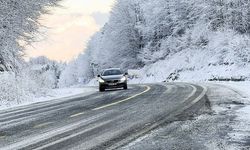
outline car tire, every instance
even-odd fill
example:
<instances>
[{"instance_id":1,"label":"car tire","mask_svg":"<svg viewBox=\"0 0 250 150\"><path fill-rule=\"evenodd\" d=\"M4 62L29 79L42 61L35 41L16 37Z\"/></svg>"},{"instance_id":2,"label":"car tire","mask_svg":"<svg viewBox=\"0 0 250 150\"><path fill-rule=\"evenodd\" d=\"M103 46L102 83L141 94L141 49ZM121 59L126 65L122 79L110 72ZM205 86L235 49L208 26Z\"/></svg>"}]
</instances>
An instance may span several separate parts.
<instances>
[{"instance_id":1,"label":"car tire","mask_svg":"<svg viewBox=\"0 0 250 150\"><path fill-rule=\"evenodd\" d=\"M127 84L125 84L123 88L123 89L127 90L125 89L128 89Z\"/></svg>"},{"instance_id":2,"label":"car tire","mask_svg":"<svg viewBox=\"0 0 250 150\"><path fill-rule=\"evenodd\" d=\"M104 92L105 90L106 89L100 86L99 89L100 92Z\"/></svg>"}]
</instances>

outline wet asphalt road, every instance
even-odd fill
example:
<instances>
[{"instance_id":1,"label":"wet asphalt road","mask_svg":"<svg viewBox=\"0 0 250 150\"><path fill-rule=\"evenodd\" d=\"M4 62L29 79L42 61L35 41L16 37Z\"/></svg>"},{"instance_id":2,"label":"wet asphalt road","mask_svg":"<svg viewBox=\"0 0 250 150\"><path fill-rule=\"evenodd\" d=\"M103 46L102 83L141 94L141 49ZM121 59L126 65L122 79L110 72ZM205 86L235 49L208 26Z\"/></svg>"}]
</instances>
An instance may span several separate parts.
<instances>
[{"instance_id":1,"label":"wet asphalt road","mask_svg":"<svg viewBox=\"0 0 250 150\"><path fill-rule=\"evenodd\" d=\"M135 85L130 85L128 90L112 90L100 93L96 92L90 95L73 97L52 101L34 104L4 111L0 111L0 149L21 149L25 150L42 149L56 150L61 149L116 149L132 141L151 130L157 128L158 125L169 120L197 102L206 93L203 87L186 83L163 83L161 84Z\"/></svg>"}]
</instances>

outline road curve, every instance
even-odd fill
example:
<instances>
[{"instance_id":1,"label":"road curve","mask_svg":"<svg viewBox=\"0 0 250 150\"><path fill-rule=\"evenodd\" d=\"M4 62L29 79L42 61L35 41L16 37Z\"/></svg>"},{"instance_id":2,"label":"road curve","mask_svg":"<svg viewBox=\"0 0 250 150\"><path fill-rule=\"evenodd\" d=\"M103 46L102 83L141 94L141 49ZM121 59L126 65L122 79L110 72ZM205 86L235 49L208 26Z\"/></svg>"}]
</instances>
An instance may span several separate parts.
<instances>
[{"instance_id":1,"label":"road curve","mask_svg":"<svg viewBox=\"0 0 250 150\"><path fill-rule=\"evenodd\" d=\"M136 85L131 85L128 90L112 90L101 93L97 92L93 94L85 96L81 96L30 105L5 111L0 111L0 149L10 150L15 149L31 150L36 149L66 149L116 149L134 140L140 136L157 127L162 123L170 121L175 116L181 113L192 106L205 96L206 88L196 85L185 83L158 83L160 84Z\"/></svg>"}]
</instances>

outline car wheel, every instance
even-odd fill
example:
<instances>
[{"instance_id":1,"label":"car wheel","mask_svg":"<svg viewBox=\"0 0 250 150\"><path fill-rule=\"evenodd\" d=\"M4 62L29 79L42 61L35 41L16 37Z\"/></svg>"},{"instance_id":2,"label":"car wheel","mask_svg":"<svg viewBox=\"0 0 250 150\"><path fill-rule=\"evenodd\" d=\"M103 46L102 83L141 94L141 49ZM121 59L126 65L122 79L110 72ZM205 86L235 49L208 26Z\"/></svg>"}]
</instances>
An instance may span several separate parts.
<instances>
[{"instance_id":1,"label":"car wheel","mask_svg":"<svg viewBox=\"0 0 250 150\"><path fill-rule=\"evenodd\" d=\"M100 92L104 92L105 90L106 89L100 86L99 89Z\"/></svg>"},{"instance_id":2,"label":"car wheel","mask_svg":"<svg viewBox=\"0 0 250 150\"><path fill-rule=\"evenodd\" d=\"M126 90L127 88L128 90L127 84L125 84L123 88Z\"/></svg>"}]
</instances>

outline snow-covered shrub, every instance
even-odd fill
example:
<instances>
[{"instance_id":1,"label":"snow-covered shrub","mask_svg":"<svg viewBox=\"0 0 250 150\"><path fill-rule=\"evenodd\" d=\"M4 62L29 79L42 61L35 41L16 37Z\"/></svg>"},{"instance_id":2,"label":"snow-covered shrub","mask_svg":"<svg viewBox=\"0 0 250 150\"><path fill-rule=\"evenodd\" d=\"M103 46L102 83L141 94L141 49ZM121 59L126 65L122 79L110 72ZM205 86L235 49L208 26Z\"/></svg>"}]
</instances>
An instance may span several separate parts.
<instances>
[{"instance_id":1,"label":"snow-covered shrub","mask_svg":"<svg viewBox=\"0 0 250 150\"><path fill-rule=\"evenodd\" d=\"M17 76L13 73L9 72L4 72L6 73L0 73L0 105L1 109L3 107L14 105L15 105L27 102L33 99L34 97L39 96L40 96L46 93L46 89L39 86L36 82L36 80L32 80L32 78L30 77L28 72L24 73L22 73Z\"/></svg>"},{"instance_id":2,"label":"snow-covered shrub","mask_svg":"<svg viewBox=\"0 0 250 150\"><path fill-rule=\"evenodd\" d=\"M0 104L1 106L4 105L11 103L17 103L21 101L23 100L21 98L20 100L20 96L24 96L25 94L23 89L21 89L17 82L18 79L14 77L14 74L6 73L1 73L0 76L0 92L1 90L0 97ZM22 97L23 98L25 99L25 97Z\"/></svg>"},{"instance_id":3,"label":"snow-covered shrub","mask_svg":"<svg viewBox=\"0 0 250 150\"><path fill-rule=\"evenodd\" d=\"M54 68L50 66L53 61L43 62L47 64L45 65L41 65L44 63L38 61L34 61L38 59L33 59L32 62L31 62L21 69L23 71L14 73L15 72L4 72L0 73L0 107L3 106L8 106L20 104L31 101L36 97L38 97L45 96L52 88L56 88L58 80Z\"/></svg>"}]
</instances>

